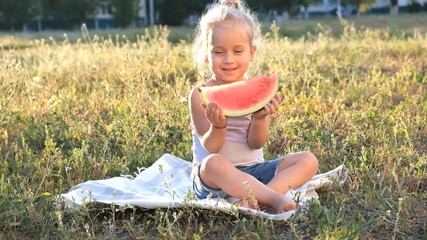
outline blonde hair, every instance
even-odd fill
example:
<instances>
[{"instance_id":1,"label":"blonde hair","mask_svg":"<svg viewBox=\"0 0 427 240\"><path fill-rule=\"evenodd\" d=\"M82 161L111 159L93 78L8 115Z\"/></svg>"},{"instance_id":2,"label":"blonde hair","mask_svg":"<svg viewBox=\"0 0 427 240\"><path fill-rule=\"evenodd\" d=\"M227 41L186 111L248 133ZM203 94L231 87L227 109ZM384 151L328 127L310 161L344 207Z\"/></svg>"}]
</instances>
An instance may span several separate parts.
<instances>
[{"instance_id":1,"label":"blonde hair","mask_svg":"<svg viewBox=\"0 0 427 240\"><path fill-rule=\"evenodd\" d=\"M205 63L205 59L208 53L209 37L216 26L226 20L232 20L236 21L237 28L244 32L245 30L251 44L254 48L259 44L261 37L260 26L256 18L246 7L240 0L217 0L212 6L201 18L195 30L195 36L193 48L193 54L195 62L199 69L204 69Z\"/></svg>"}]
</instances>

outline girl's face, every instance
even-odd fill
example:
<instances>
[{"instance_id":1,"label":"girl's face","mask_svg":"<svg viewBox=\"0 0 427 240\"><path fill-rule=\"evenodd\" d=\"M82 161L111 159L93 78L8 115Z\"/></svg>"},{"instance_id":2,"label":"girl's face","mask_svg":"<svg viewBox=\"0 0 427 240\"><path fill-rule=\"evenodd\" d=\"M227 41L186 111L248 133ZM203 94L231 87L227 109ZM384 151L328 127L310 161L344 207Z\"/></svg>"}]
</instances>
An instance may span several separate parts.
<instances>
[{"instance_id":1,"label":"girl's face","mask_svg":"<svg viewBox=\"0 0 427 240\"><path fill-rule=\"evenodd\" d=\"M248 70L250 61L252 61L255 53L255 47L251 45L250 40L243 30L239 29L232 20L227 20L215 27L210 36L210 41L208 47L208 53L205 61L208 63L210 68L219 84L229 83L243 80L245 72Z\"/></svg>"}]
</instances>

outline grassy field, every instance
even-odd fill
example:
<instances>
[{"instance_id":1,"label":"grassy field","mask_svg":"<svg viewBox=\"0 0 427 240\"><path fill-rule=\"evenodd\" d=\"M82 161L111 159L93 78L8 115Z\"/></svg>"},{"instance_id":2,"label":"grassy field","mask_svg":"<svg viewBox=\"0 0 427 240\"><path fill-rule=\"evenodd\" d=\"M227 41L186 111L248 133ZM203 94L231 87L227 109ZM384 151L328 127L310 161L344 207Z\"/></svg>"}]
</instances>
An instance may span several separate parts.
<instances>
[{"instance_id":1,"label":"grassy field","mask_svg":"<svg viewBox=\"0 0 427 240\"><path fill-rule=\"evenodd\" d=\"M367 28L381 31L384 30L389 34L401 37L411 36L418 31L425 34L427 31L427 14L421 12L420 14L402 15L398 17L394 17L387 15L363 15L359 17L354 16L345 18L346 22L358 30L363 30ZM293 40L304 38L316 37L320 33L324 33L339 38L342 34L344 29L341 22L335 16L330 16L317 19L294 21L286 22L281 24L279 33L284 36ZM25 41L44 38L53 40L57 42L62 42L65 40L74 43L79 40L83 40L81 31L44 31L39 33L30 32L30 33L19 33L12 34L17 38ZM96 35L101 38L111 38L114 42L127 40L135 42L140 36L144 34L144 30L132 28L128 29L94 30L90 32L91 36ZM173 43L178 43L183 40L188 42L192 41L194 27L181 26L179 27L170 27L169 30L168 40ZM271 23L263 23L263 28L264 32L269 32ZM20 46L27 46L21 42Z\"/></svg>"},{"instance_id":2,"label":"grassy field","mask_svg":"<svg viewBox=\"0 0 427 240\"><path fill-rule=\"evenodd\" d=\"M273 119L269 145L264 150L268 158L294 151L311 150L319 159L321 173L343 164L350 170L346 184L321 191L319 201L313 202L304 215L280 222L242 215L237 217L220 212L188 208L151 210L137 209L118 210L111 206L89 206L80 211L60 208L55 204L55 197L81 182L135 173L138 167L147 167L166 152L185 159L191 159L191 140L186 97L191 87L203 80L193 66L190 56L191 31L187 28L138 30L115 32L89 32L57 33L1 35L0 43L0 239L322 239L426 239L427 222L427 45L426 14L400 17L373 16L341 22L331 18L308 21L292 21L281 26L265 25L266 38L251 69L252 76L276 71L281 81L280 91L284 98L280 111Z\"/></svg>"}]
</instances>

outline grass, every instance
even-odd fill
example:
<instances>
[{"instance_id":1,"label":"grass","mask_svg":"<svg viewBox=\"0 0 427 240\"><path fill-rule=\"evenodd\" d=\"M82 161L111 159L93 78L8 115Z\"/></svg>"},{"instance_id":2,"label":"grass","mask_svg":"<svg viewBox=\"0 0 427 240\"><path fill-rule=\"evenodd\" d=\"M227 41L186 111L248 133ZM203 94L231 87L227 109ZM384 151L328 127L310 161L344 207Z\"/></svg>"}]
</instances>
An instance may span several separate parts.
<instances>
[{"instance_id":1,"label":"grass","mask_svg":"<svg viewBox=\"0 0 427 240\"><path fill-rule=\"evenodd\" d=\"M361 17L351 16L344 20L358 30L370 29L379 30L386 30L389 34L396 35L400 37L411 36L416 32L420 32L426 34L427 28L425 24L427 17L425 13L420 13L416 14L402 14L398 17L386 15L362 15ZM329 16L315 19L293 21L281 23L279 31L280 35L295 40L316 36L320 33L326 33L338 39L343 33L342 23L335 16ZM28 40L45 39L49 42L53 40L57 42L67 41L73 43L83 40L82 32L78 31L51 31L47 30L39 33L35 32L23 33L18 32L13 34L14 38L11 45L11 41L5 42L3 39L3 45L11 47L28 47ZM146 29L131 28L127 29L91 30L91 36L95 35L100 38L110 38L113 42L128 41L136 42L141 35L146 34ZM169 28L168 40L173 43L178 43L182 41L191 42L193 38L193 32L194 28L189 26L174 26ZM261 25L264 32L269 32L271 23L267 22ZM153 29L147 29L152 32Z\"/></svg>"},{"instance_id":2,"label":"grass","mask_svg":"<svg viewBox=\"0 0 427 240\"><path fill-rule=\"evenodd\" d=\"M352 16L345 19L351 25L358 30L372 29L373 30L386 30L389 34L396 35L401 37L413 35L417 30L425 34L427 31L427 26L424 24L427 17L425 13L421 13L419 14L403 14L399 17L395 17L388 15L361 15L360 17ZM292 39L296 39L312 35L316 35L321 32L328 32L331 36L340 37L343 33L342 23L336 17L332 16L325 18L292 22L283 24L280 33Z\"/></svg>"},{"instance_id":3,"label":"grass","mask_svg":"<svg viewBox=\"0 0 427 240\"><path fill-rule=\"evenodd\" d=\"M0 238L5 239L245 239L425 239L427 227L427 39L425 25L415 29L405 23L409 17L393 19L371 16L339 23L331 19L290 22L286 25L265 27L266 38L250 71L253 76L275 71L281 80L281 94L285 97L279 113L273 118L270 142L264 151L269 158L290 152L310 149L319 159L321 173L343 164L349 169L349 178L344 185L320 191L320 200L312 203L305 215L283 222L278 222L247 216L234 217L221 212L188 208L147 210L135 208L120 209L107 205L88 206L80 211L58 208L55 203L55 196L84 181L135 173L138 167L148 167L165 152L191 160L191 140L186 97L191 87L202 80L190 60L191 44L176 39L191 33L185 28L175 29L157 28L129 37L124 33L74 33L64 38L58 36L17 34L0 37ZM378 18L374 26L361 27L355 21L368 22ZM308 31L304 26L316 23L323 27ZM384 28L392 19L395 27ZM425 16L415 15L412 21L417 21ZM292 35L291 28L299 29Z\"/></svg>"}]
</instances>

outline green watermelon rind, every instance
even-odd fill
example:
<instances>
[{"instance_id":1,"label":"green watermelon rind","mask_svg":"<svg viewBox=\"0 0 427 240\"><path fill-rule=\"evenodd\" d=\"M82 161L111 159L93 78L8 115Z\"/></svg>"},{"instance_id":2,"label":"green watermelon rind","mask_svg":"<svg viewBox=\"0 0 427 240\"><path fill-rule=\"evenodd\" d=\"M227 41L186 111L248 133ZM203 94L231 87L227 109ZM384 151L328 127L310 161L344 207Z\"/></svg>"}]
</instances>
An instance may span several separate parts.
<instances>
[{"instance_id":1,"label":"green watermelon rind","mask_svg":"<svg viewBox=\"0 0 427 240\"><path fill-rule=\"evenodd\" d=\"M239 117L251 114L263 108L273 99L276 94L278 90L279 85L278 82L279 82L276 75L272 75L270 76L263 76L255 78L256 79L266 78L266 77L271 79L272 78L274 79L276 84L275 84L274 88L268 96L263 99L257 104L252 107L240 110L229 110L223 107L223 114L228 117ZM207 105L208 104L210 100L208 98L206 93L209 91L217 91L221 89L227 89L231 88L236 87L243 84L242 82L238 82L229 84L224 85L207 87L201 87L199 88L201 100L202 100L203 104Z\"/></svg>"}]
</instances>

